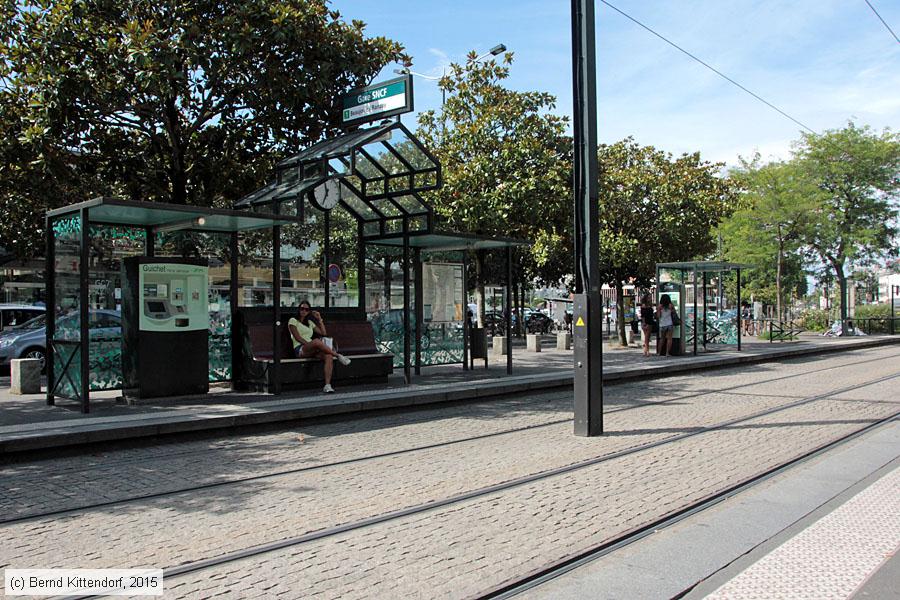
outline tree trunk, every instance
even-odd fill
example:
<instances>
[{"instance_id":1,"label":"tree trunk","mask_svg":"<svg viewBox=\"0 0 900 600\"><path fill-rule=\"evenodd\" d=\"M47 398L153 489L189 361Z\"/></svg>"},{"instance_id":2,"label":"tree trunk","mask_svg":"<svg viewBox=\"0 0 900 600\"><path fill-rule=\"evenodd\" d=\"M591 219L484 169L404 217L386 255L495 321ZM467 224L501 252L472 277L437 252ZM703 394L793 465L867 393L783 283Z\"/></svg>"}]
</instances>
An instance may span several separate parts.
<instances>
[{"instance_id":1,"label":"tree trunk","mask_svg":"<svg viewBox=\"0 0 900 600\"><path fill-rule=\"evenodd\" d=\"M171 185L171 203L183 205L187 203L187 177L185 161L186 150L182 140L180 117L174 97L168 97L166 101L165 114L166 128L169 145L169 169Z\"/></svg>"},{"instance_id":2,"label":"tree trunk","mask_svg":"<svg viewBox=\"0 0 900 600\"><path fill-rule=\"evenodd\" d=\"M848 313L847 300L847 279L843 272L843 268L836 268L836 272L838 280L840 297L839 299L841 326L842 324L842 335L847 335L847 317Z\"/></svg>"},{"instance_id":3,"label":"tree trunk","mask_svg":"<svg viewBox=\"0 0 900 600\"><path fill-rule=\"evenodd\" d=\"M511 293L514 307L515 308L516 322L515 329L516 337L522 338L523 321L519 295L519 284L517 280L513 285Z\"/></svg>"},{"instance_id":4,"label":"tree trunk","mask_svg":"<svg viewBox=\"0 0 900 600\"><path fill-rule=\"evenodd\" d=\"M624 287L622 281L617 278L615 282L617 315L615 324L620 346L627 347L627 341L624 318Z\"/></svg>"}]
</instances>

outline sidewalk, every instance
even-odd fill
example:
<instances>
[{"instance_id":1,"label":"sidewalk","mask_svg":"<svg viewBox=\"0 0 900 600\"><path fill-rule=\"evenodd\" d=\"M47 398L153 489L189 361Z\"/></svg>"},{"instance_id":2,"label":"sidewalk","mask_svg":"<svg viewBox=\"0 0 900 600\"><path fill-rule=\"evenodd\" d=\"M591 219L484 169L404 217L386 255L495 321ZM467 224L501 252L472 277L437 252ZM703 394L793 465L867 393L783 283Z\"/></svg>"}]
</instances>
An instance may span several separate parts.
<instances>
[{"instance_id":1,"label":"sidewalk","mask_svg":"<svg viewBox=\"0 0 900 600\"><path fill-rule=\"evenodd\" d=\"M0 376L0 455L28 450L284 421L381 409L473 399L535 390L572 386L572 352L552 349L535 354L513 344L513 375L506 375L506 357L490 357L490 369L484 369L482 361L476 361L475 371L465 371L458 365L424 368L409 386L403 383L402 370L391 377L387 384L339 389L336 395L322 395L317 389L285 393L281 395L232 392L225 387L214 388L208 396L167 400L166 404L129 406L115 403L117 391L92 393L92 413L83 416L74 405L60 399L57 407L46 406L44 395L13 396L9 393L9 376ZM756 363L900 343L900 336L833 338L809 335L793 343L746 342L742 351L722 350L692 356L643 358L640 349L604 346L603 361L604 383L660 378L672 374L740 364Z\"/></svg>"}]
</instances>

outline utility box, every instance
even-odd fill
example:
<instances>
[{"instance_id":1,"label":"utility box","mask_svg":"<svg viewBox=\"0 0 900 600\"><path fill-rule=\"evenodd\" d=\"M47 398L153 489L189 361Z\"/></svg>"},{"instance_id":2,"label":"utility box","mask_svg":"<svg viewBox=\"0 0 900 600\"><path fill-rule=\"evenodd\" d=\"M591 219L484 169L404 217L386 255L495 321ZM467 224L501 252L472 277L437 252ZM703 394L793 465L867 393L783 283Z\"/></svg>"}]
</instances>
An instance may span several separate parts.
<instances>
[{"instance_id":1,"label":"utility box","mask_svg":"<svg viewBox=\"0 0 900 600\"><path fill-rule=\"evenodd\" d=\"M123 384L125 397L144 398L208 393L209 386L208 336L209 332L208 290L208 262L204 259L130 257L123 261L124 271L122 297L122 338Z\"/></svg>"}]
</instances>

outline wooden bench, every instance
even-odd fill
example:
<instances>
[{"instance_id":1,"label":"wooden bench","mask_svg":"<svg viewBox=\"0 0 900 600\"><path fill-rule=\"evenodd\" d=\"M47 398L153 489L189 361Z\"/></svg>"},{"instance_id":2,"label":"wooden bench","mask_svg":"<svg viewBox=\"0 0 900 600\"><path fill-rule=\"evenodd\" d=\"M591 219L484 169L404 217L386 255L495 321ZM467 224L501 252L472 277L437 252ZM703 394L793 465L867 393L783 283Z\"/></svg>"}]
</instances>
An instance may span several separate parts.
<instances>
[{"instance_id":1,"label":"wooden bench","mask_svg":"<svg viewBox=\"0 0 900 600\"><path fill-rule=\"evenodd\" d=\"M377 351L372 326L365 318L365 313L355 311L323 314L329 336L333 338L337 351L351 359L351 365L344 366L334 361L332 384L343 382L361 383L384 382L393 371L393 355ZM238 389L263 389L267 391L276 389L273 349L273 312L271 307L255 307L240 310L234 317L241 341L241 356L239 372L234 379ZM293 314L291 309L282 309L282 324L279 328L280 351L279 380L281 389L295 389L321 386L324 382L324 362L316 358L295 358L287 323Z\"/></svg>"}]
</instances>

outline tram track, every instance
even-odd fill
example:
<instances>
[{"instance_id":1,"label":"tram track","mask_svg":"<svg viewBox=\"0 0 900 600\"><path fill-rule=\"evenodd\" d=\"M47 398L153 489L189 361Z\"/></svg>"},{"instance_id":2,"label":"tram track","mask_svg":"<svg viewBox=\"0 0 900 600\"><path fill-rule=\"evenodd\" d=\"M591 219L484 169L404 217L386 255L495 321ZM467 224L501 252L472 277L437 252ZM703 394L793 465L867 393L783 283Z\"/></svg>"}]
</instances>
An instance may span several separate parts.
<instances>
[{"instance_id":1,"label":"tram track","mask_svg":"<svg viewBox=\"0 0 900 600\"><path fill-rule=\"evenodd\" d=\"M8 525L106 508L146 500L150 500L229 486L311 472L431 450L513 434L520 433L571 422L571 417L472 436L362 456L310 466L290 469L186 487L69 507L56 510L22 514L0 520L0 525ZM711 390L686 394L659 401L652 401L610 409L604 412L610 414L679 402L709 395L731 392L743 388L801 377L845 367L857 367L862 364L884 361L884 357L839 365ZM646 445L623 449L615 453L592 458L588 460L600 461L623 456L631 452L652 447ZM795 406L796 402L778 406L768 410L774 412ZM653 444L675 441L683 438L678 435L657 441ZM770 412L764 412L756 415L738 417L739 420L756 418ZM800 399L801 405L812 400ZM698 428L697 432L707 431ZM888 358L900 356L896 354ZM726 426L718 425L713 428Z\"/></svg>"},{"instance_id":2,"label":"tram track","mask_svg":"<svg viewBox=\"0 0 900 600\"><path fill-rule=\"evenodd\" d=\"M23 513L0 520L0 525L11 524L103 508L145 500L149 500L181 494L270 479L387 458L415 452L419 452L543 428L572 421L571 417L466 437L430 444L421 445L319 464L314 466L300 467L255 475L212 482L186 487L95 502L48 511ZM733 392L742 388L792 379L844 367L857 367L863 364L885 360L878 358L818 369L710 390L685 394L659 401L647 401L627 406L608 409L606 413L611 414L698 398L712 394ZM153 460L160 460L165 457L154 456ZM899 353L891 357L900 357Z\"/></svg>"},{"instance_id":3,"label":"tram track","mask_svg":"<svg viewBox=\"0 0 900 600\"><path fill-rule=\"evenodd\" d=\"M193 573L349 532L465 502L521 486L555 477L713 432L724 430L757 419L820 401L830 399L834 396L897 379L900 372L807 397L792 402L699 428L652 442L518 478L398 510L293 537L253 546L207 558L194 560L163 569L167 581ZM728 488L711 494L699 502L675 510L650 524L625 533L595 548L580 552L545 568L539 573L530 573L511 582L485 592L484 597L499 597L527 581L531 581L547 575L554 569L562 569L593 553L606 552L637 539L672 519L684 517L738 492L787 468L900 416L900 410L825 443L762 473L754 475Z\"/></svg>"},{"instance_id":4,"label":"tram track","mask_svg":"<svg viewBox=\"0 0 900 600\"><path fill-rule=\"evenodd\" d=\"M638 409L642 407L692 398L707 394L731 391L745 387L786 380L817 373L830 371L836 368L849 368L876 362L880 362L888 358L900 358L900 352L888 356L875 359L867 359L781 376L709 391L691 393L661 401L644 401L631 406L609 409L608 413ZM216 452L230 452L255 447L257 443L251 440L236 442L230 442L226 446L179 451L156 454L151 457L130 457L103 461L104 466L116 466L140 463L150 460L167 460L180 457L196 457ZM744 370L747 365L728 365L715 368L719 370ZM692 376L688 373L678 372L667 375L663 378ZM636 383L632 380L619 382L614 381L603 385L626 385ZM793 361L805 359L809 357L799 357L781 361L779 364L789 364ZM293 443L286 441L275 444L276 447L281 446L288 447ZM94 465L89 465L71 472L90 470ZM553 391L537 391L539 395L551 395ZM471 404L473 400L458 400L459 404ZM98 445L116 444L121 442L97 442ZM438 410L443 410L448 405L442 405ZM272 423L260 427L273 427ZM399 422L398 425L405 425L409 422ZM470 438L462 438L458 441L466 441ZM483 402L483 399L478 399L474 402ZM514 432L518 429L510 429L509 432ZM859 352L867 349L849 351ZM361 418L370 418L368 415ZM397 409L384 409L390 411ZM547 425L556 423L540 424ZM494 432L500 434L505 432Z\"/></svg>"},{"instance_id":5,"label":"tram track","mask_svg":"<svg viewBox=\"0 0 900 600\"><path fill-rule=\"evenodd\" d=\"M789 461L783 463L653 521L587 549L580 551L544 567L503 583L470 598L470 600L498 600L510 598L535 589L544 584L610 554L642 539L681 522L718 504L767 481L791 469L828 452L900 418L900 410L892 415L878 420L860 429L833 440Z\"/></svg>"}]
</instances>

